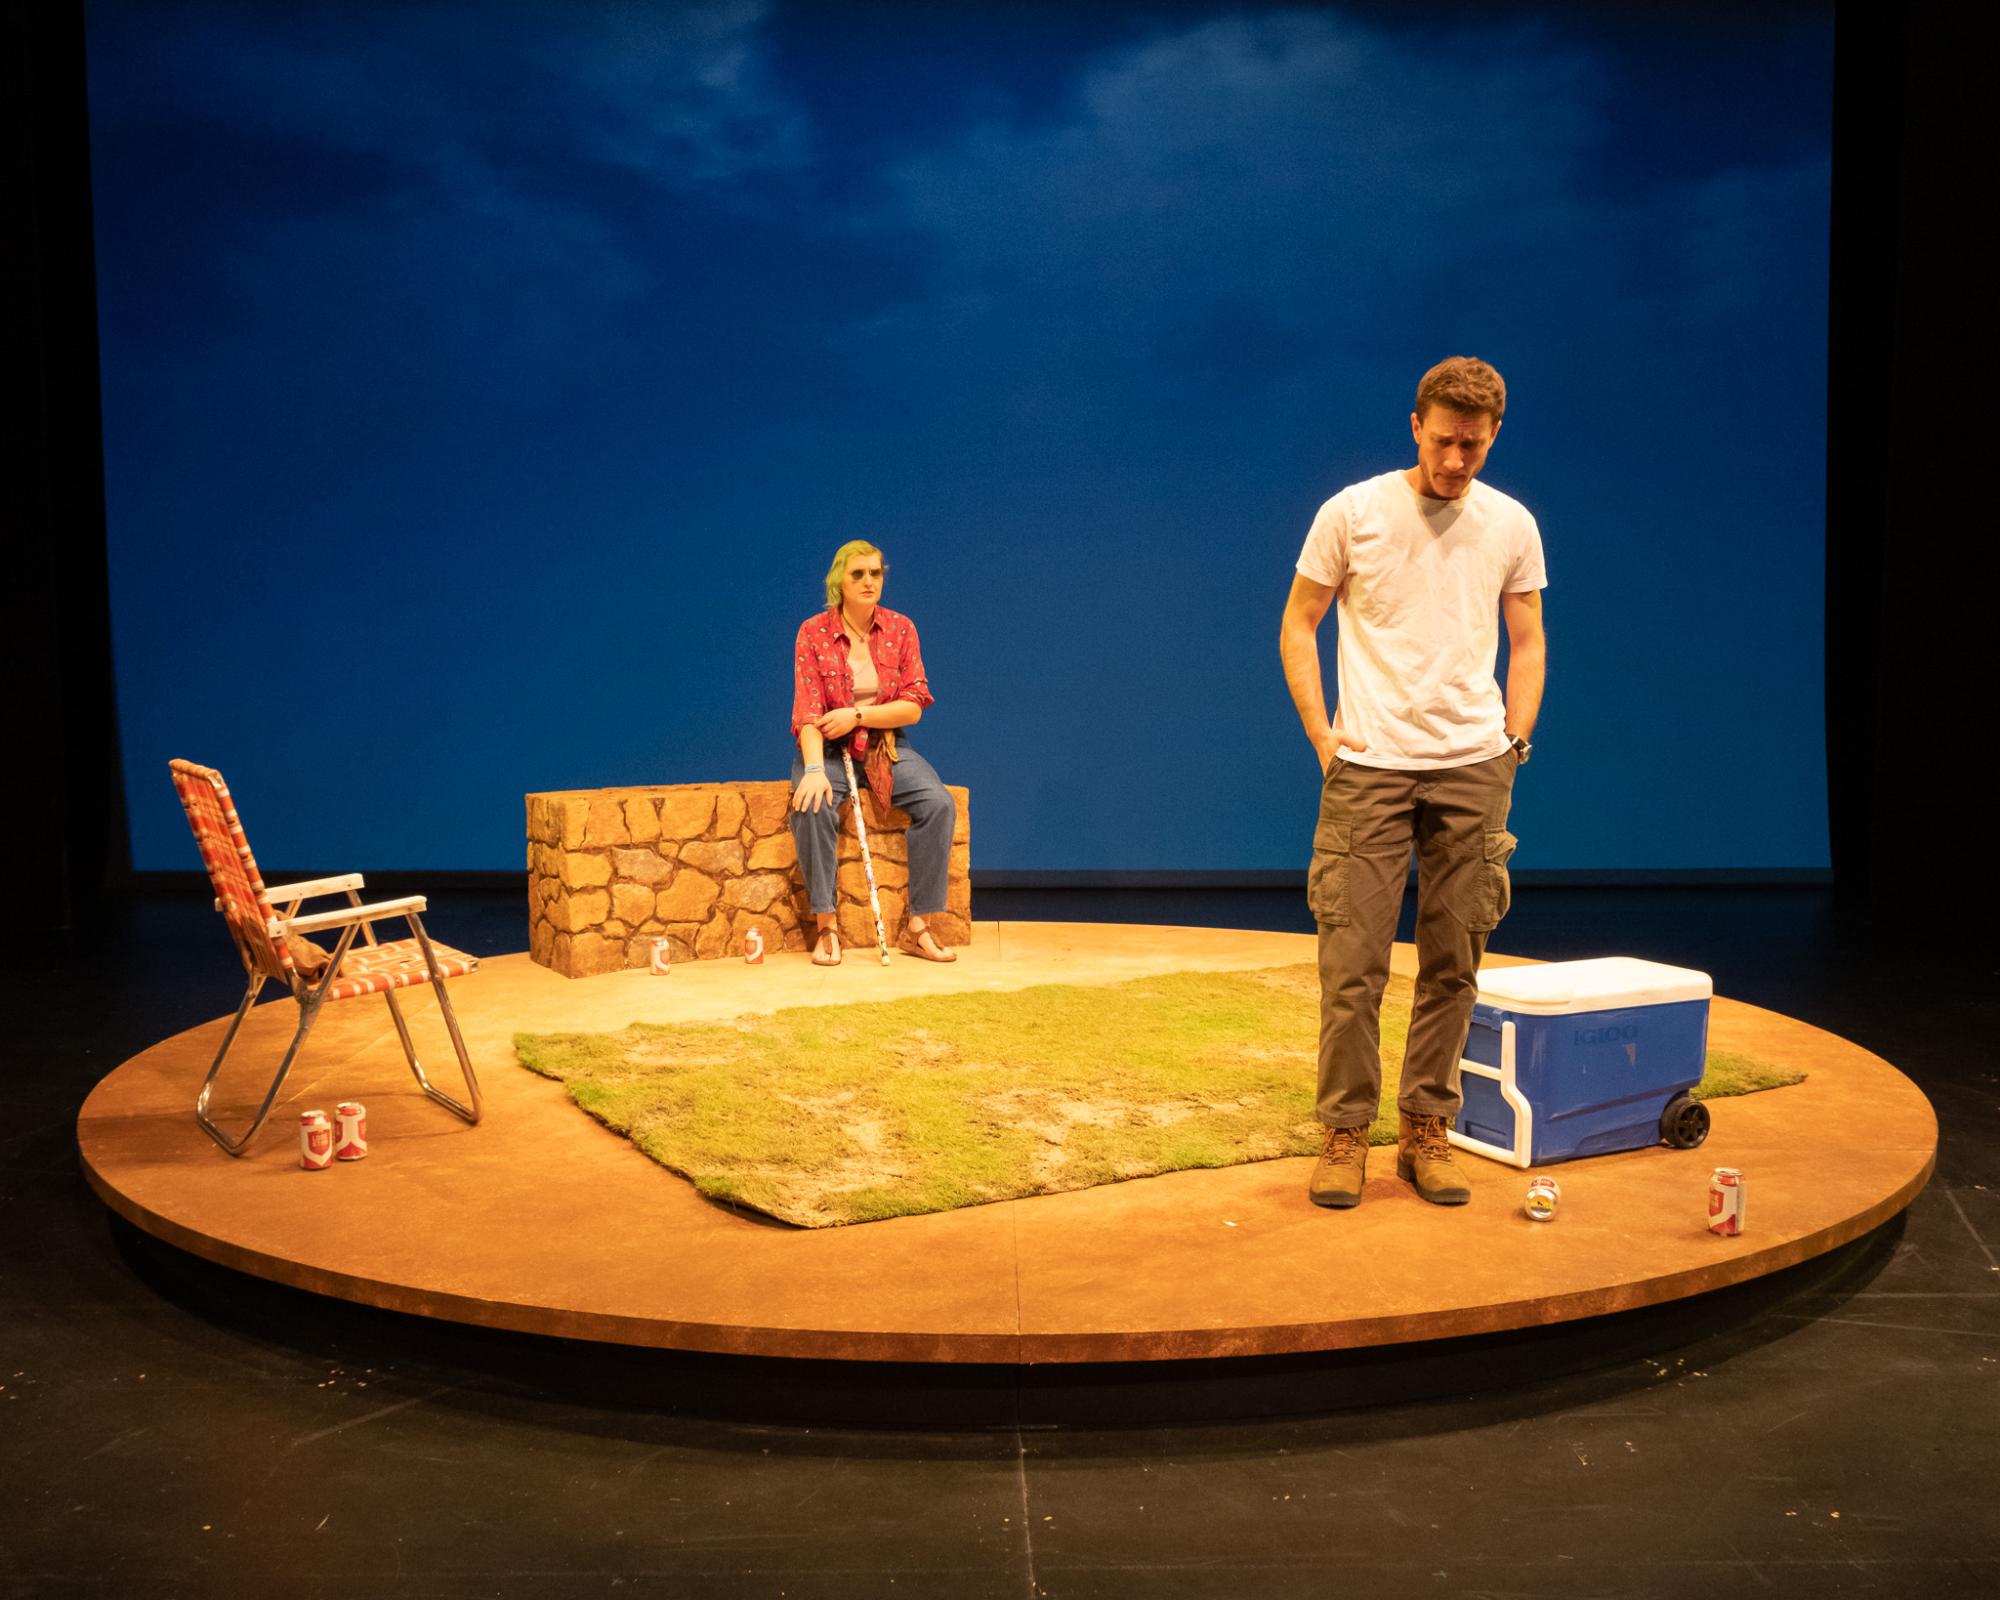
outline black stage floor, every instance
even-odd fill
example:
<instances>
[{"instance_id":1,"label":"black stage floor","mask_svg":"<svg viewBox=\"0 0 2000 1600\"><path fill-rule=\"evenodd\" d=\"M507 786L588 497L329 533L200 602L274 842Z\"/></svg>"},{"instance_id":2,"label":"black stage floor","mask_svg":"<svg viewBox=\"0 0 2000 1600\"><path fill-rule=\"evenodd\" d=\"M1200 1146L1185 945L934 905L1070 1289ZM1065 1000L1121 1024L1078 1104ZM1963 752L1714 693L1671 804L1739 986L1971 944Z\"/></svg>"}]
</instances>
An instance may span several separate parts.
<instances>
[{"instance_id":1,"label":"black stage floor","mask_svg":"<svg viewBox=\"0 0 2000 1600\"><path fill-rule=\"evenodd\" d=\"M95 1079L154 1039L229 1009L233 960L202 894L153 894L122 905L95 931L10 960L4 982L11 1037L0 1119L0 1596L131 1595L1220 1596L1445 1595L1992 1595L2000 1586L2000 1070L1996 952L1837 920L1821 889L1523 888L1496 947L1548 959L1621 951L1711 970L1722 992L1832 1029L1887 1057L1929 1093L1943 1125L1936 1178L1902 1219L1833 1256L1728 1294L1581 1327L1348 1358L1125 1372L920 1374L609 1353L402 1319L238 1279L115 1225L78 1174L72 1120ZM980 891L982 917L1146 921L1308 930L1296 891ZM519 893L433 893L433 930L478 954L519 948Z\"/></svg>"}]
</instances>

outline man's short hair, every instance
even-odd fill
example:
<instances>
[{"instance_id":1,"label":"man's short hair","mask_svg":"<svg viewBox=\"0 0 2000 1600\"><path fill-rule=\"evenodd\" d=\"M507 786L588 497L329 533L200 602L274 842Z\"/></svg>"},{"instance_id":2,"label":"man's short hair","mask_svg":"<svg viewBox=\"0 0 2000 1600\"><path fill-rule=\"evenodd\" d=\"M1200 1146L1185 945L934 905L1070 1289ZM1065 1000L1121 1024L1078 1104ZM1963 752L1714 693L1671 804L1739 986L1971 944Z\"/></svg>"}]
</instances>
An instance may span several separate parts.
<instances>
[{"instance_id":1,"label":"man's short hair","mask_svg":"<svg viewBox=\"0 0 2000 1600\"><path fill-rule=\"evenodd\" d=\"M1489 364L1476 358L1454 356L1438 363L1423 376L1417 388L1415 412L1421 422L1433 405L1442 405L1453 411L1488 414L1496 426L1503 419L1506 403L1506 386L1499 372Z\"/></svg>"}]
</instances>

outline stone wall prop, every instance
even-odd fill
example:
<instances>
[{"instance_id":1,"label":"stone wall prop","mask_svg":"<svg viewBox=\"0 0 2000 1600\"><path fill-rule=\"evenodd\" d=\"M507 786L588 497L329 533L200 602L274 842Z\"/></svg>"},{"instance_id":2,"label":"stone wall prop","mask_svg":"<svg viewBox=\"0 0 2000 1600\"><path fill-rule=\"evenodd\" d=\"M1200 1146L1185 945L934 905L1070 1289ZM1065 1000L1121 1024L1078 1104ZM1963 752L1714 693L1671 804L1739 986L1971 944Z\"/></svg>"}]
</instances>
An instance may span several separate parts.
<instances>
[{"instance_id":1,"label":"stone wall prop","mask_svg":"<svg viewBox=\"0 0 2000 1600\"><path fill-rule=\"evenodd\" d=\"M525 796L531 957L569 978L647 967L653 938L667 937L674 962L741 955L750 928L762 930L767 950L806 950L814 923L789 827L790 786L781 780L535 793ZM903 924L907 887L907 814L894 808L883 818L869 799L868 830L885 925L893 943ZM945 910L930 921L941 944L962 945L970 940L969 790L948 785L957 805ZM854 824L844 808L839 832L838 917L843 940L851 949L873 948L874 927Z\"/></svg>"}]
</instances>

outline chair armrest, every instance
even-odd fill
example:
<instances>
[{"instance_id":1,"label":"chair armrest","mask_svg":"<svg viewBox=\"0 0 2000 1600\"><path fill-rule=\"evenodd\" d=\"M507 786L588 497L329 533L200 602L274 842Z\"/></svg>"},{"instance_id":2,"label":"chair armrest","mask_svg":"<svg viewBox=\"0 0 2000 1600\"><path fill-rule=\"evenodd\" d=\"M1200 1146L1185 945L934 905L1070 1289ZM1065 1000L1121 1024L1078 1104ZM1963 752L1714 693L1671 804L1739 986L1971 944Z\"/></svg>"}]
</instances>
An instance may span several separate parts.
<instances>
[{"instance_id":1,"label":"chair armrest","mask_svg":"<svg viewBox=\"0 0 2000 1600\"><path fill-rule=\"evenodd\" d=\"M362 874L352 873L266 888L266 899L273 904L284 903L295 904L311 898L364 888L364 880Z\"/></svg>"},{"instance_id":2,"label":"chair armrest","mask_svg":"<svg viewBox=\"0 0 2000 1600\"><path fill-rule=\"evenodd\" d=\"M298 918L280 919L283 933L307 934L325 929L342 927L356 923L367 923L428 909L425 896L417 895L381 902L339 908Z\"/></svg>"}]
</instances>

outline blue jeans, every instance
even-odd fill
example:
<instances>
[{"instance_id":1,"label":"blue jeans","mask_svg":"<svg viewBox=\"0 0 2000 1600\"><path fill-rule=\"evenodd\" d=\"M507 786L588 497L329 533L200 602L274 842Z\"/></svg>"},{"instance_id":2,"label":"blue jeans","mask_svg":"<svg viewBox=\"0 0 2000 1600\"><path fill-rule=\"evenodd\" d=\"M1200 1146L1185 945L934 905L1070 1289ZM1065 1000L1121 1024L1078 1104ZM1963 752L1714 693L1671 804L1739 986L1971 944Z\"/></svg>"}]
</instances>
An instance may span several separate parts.
<instances>
[{"instance_id":1,"label":"blue jeans","mask_svg":"<svg viewBox=\"0 0 2000 1600\"><path fill-rule=\"evenodd\" d=\"M898 732L899 761L893 764L892 804L912 818L907 833L909 914L926 918L945 910L951 845L956 823L956 804L928 762L914 751ZM850 794L838 749L828 748L823 758L833 800L813 812L791 811L790 824L814 913L824 915L835 912L839 813ZM794 791L803 775L803 758L795 751L790 777ZM857 766L857 781L866 782Z\"/></svg>"}]
</instances>

